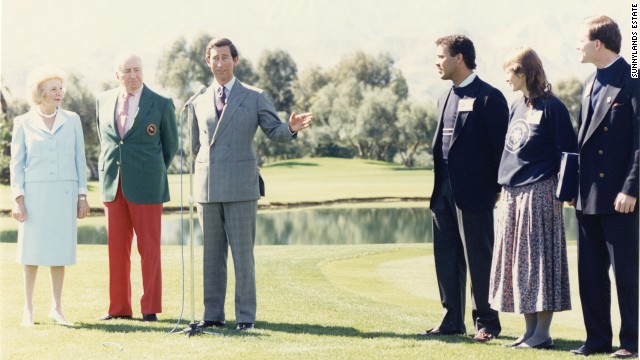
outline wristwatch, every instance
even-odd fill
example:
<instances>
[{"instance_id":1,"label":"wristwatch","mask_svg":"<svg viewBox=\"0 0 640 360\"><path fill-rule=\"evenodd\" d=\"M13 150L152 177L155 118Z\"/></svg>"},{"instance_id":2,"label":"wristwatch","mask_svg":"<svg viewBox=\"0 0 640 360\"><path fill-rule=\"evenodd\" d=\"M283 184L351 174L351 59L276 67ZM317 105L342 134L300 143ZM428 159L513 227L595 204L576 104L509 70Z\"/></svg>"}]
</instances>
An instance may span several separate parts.
<instances>
[{"instance_id":1,"label":"wristwatch","mask_svg":"<svg viewBox=\"0 0 640 360\"><path fill-rule=\"evenodd\" d=\"M79 195L78 198L78 200L86 200L86 195Z\"/></svg>"}]
</instances>

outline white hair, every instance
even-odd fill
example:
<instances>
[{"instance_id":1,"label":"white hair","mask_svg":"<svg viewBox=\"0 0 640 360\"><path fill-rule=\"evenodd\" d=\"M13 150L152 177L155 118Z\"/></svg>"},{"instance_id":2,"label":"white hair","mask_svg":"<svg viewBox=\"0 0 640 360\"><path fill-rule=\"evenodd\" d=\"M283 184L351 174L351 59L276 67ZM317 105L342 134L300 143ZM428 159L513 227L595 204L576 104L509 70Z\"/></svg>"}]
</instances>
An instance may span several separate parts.
<instances>
[{"instance_id":1,"label":"white hair","mask_svg":"<svg viewBox=\"0 0 640 360\"><path fill-rule=\"evenodd\" d=\"M121 72L123 64L128 60L132 58L133 58L137 59L140 65L141 68L142 66L142 61L140 56L135 53L131 52L120 52L116 57L113 64L113 69L117 72Z\"/></svg>"},{"instance_id":2,"label":"white hair","mask_svg":"<svg viewBox=\"0 0 640 360\"><path fill-rule=\"evenodd\" d=\"M65 73L59 68L49 64L45 64L35 68L31 71L27 78L26 84L27 98L32 105L39 105L42 101L44 97L44 90L40 87L46 80L57 79L64 83Z\"/></svg>"}]
</instances>

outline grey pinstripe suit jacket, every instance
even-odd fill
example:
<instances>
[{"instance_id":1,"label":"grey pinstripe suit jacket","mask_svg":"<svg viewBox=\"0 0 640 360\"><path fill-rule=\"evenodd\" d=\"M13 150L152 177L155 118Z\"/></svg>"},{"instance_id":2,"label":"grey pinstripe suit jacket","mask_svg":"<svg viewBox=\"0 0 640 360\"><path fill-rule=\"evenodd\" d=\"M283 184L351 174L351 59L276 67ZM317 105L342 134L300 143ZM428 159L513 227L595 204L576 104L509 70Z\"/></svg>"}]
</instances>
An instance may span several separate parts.
<instances>
[{"instance_id":1,"label":"grey pinstripe suit jacket","mask_svg":"<svg viewBox=\"0 0 640 360\"><path fill-rule=\"evenodd\" d=\"M253 146L253 139L259 126L270 140L289 141L296 137L289 131L288 122L281 122L274 107L261 89L245 85L237 79L227 98L227 104L218 120L215 109L215 83L208 88L205 93L193 102L193 113L191 124L192 151L195 156L194 191L194 201L201 203L259 200L258 168Z\"/></svg>"}]
</instances>

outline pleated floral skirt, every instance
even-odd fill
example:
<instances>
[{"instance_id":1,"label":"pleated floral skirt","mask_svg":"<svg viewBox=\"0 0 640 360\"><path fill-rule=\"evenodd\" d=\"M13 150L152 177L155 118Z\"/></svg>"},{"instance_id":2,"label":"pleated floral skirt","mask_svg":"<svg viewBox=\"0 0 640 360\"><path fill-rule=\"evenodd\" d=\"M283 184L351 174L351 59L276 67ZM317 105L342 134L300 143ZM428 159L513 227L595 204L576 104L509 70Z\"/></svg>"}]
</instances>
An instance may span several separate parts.
<instances>
[{"instance_id":1,"label":"pleated floral skirt","mask_svg":"<svg viewBox=\"0 0 640 360\"><path fill-rule=\"evenodd\" d=\"M561 202L555 199L553 195L557 184L557 179L553 177L533 184L517 187L503 186L496 216L496 225L491 274L489 301L492 308L498 311L528 314L544 311L562 311L571 309L566 241Z\"/></svg>"}]
</instances>

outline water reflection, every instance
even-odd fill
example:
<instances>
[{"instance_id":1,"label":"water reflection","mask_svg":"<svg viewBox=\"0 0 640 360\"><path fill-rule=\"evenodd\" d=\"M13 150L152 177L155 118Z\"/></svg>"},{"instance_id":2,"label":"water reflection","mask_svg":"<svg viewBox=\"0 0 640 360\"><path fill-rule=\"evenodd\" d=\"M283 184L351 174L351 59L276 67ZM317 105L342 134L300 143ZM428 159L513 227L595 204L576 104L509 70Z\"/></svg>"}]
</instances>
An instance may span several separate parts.
<instances>
[{"instance_id":1,"label":"water reflection","mask_svg":"<svg viewBox=\"0 0 640 360\"><path fill-rule=\"evenodd\" d=\"M332 208L297 210L278 212L267 212L258 214L256 229L256 245L308 245L353 244L416 243L432 243L431 216L429 209L422 207L415 208ZM168 245L179 245L182 236L186 245L189 241L189 226L188 217L184 218L184 230L181 229L179 215L163 216L161 243ZM107 244L106 225L92 226L81 225L78 229L78 243L83 244ZM568 240L576 240L577 226L573 208L564 208L565 224ZM17 230L1 230L0 235L0 242L16 242ZM194 220L194 238L197 245L203 244L197 216Z\"/></svg>"},{"instance_id":2,"label":"water reflection","mask_svg":"<svg viewBox=\"0 0 640 360\"><path fill-rule=\"evenodd\" d=\"M352 208L348 209L315 209L277 213L267 213L258 217L256 242L262 244L285 245L366 244L403 243L418 243L431 242L431 225L429 209L423 208L395 208L371 209Z\"/></svg>"}]
</instances>

